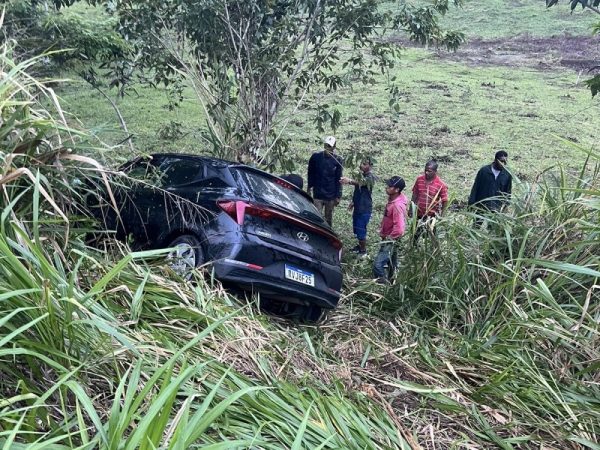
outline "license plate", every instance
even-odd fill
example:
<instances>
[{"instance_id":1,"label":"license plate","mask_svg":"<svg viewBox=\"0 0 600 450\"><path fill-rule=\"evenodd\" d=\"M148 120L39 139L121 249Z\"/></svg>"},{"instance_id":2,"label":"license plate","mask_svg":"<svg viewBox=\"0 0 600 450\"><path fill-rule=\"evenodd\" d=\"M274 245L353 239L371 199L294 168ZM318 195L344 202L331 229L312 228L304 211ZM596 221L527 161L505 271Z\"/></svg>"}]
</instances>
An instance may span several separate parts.
<instances>
[{"instance_id":1,"label":"license plate","mask_svg":"<svg viewBox=\"0 0 600 450\"><path fill-rule=\"evenodd\" d=\"M286 264L285 267L285 278L307 285L314 287L314 274L297 268Z\"/></svg>"}]
</instances>

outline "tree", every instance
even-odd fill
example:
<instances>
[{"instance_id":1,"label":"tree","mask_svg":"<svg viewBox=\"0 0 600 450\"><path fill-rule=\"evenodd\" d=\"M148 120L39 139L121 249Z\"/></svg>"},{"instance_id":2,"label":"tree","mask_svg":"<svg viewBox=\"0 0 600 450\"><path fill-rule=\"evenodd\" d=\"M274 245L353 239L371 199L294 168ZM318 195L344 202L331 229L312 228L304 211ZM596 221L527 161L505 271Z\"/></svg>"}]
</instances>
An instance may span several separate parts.
<instances>
[{"instance_id":1,"label":"tree","mask_svg":"<svg viewBox=\"0 0 600 450\"><path fill-rule=\"evenodd\" d=\"M600 16L600 0L568 0L570 7L572 13L579 4L583 10L589 10L594 12ZM585 81L591 92L593 98L600 92L600 73L596 73L593 77ZM560 0L546 0L546 7L548 8L557 4ZM593 33L596 34L600 33L600 21L593 28ZM599 64L591 68L589 72L600 72L600 61Z\"/></svg>"},{"instance_id":2,"label":"tree","mask_svg":"<svg viewBox=\"0 0 600 450\"><path fill-rule=\"evenodd\" d=\"M320 92L331 92L343 86L359 83L374 83L376 75L393 67L398 51L398 46L386 39L388 30L405 29L411 38L422 43L454 49L465 39L461 33L446 31L439 26L438 19L453 5L459 6L463 0L429 0L415 5L402 1L393 4L394 10L383 9L379 0L114 0L110 1L90 0L94 4L101 4L118 16L118 29L132 47L127 57L140 69L149 69L153 83L161 83L180 92L182 77L188 77L206 111L208 125L204 137L213 144L214 152L223 156L265 165L285 162L288 143L281 133L288 118L312 96ZM340 120L339 110L329 105L317 103L315 122L318 128L336 128ZM55 0L56 6L68 6L74 0ZM117 73L114 84L122 86L128 80L120 80Z\"/></svg>"},{"instance_id":3,"label":"tree","mask_svg":"<svg viewBox=\"0 0 600 450\"><path fill-rule=\"evenodd\" d=\"M100 61L122 57L127 50L127 43L118 33L115 29L116 21L110 18L98 21L98 17L89 18L80 13L69 11L69 14L62 14L53 2L29 0L9 0L3 4L0 14L4 17L0 27L0 43L8 39L12 40L11 52L18 61L26 60L44 53L47 62L46 66L53 62L63 64L67 61Z\"/></svg>"}]
</instances>

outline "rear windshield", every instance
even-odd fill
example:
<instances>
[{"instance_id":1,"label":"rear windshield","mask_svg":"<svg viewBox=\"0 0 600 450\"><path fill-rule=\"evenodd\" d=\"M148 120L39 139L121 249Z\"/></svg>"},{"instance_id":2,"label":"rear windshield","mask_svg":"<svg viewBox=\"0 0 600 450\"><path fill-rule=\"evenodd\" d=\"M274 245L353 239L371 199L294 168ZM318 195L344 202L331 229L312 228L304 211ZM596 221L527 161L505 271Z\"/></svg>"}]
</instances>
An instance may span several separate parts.
<instances>
[{"instance_id":1,"label":"rear windshield","mask_svg":"<svg viewBox=\"0 0 600 450\"><path fill-rule=\"evenodd\" d=\"M239 169L235 170L242 180L244 184L255 197L266 202L315 220L323 221L317 209L311 201L293 188L289 188L278 184L275 180L250 171Z\"/></svg>"}]
</instances>

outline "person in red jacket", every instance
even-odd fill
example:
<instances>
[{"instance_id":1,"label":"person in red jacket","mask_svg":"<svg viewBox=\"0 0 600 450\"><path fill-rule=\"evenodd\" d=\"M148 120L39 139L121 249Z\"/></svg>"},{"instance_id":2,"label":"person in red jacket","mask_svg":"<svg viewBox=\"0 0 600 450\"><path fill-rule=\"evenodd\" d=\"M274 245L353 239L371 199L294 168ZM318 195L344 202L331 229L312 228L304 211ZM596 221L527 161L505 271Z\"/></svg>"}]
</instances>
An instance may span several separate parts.
<instances>
[{"instance_id":1,"label":"person in red jacket","mask_svg":"<svg viewBox=\"0 0 600 450\"><path fill-rule=\"evenodd\" d=\"M437 175L438 164L436 160L431 160L426 163L423 174L419 175L416 180L413 187L411 201L416 205L418 222L414 240L415 244L421 234L426 230L435 242L435 229L434 227L436 218L441 217L445 213L448 203L448 190L447 186L441 178ZM409 209L409 217L413 212Z\"/></svg>"},{"instance_id":2,"label":"person in red jacket","mask_svg":"<svg viewBox=\"0 0 600 450\"><path fill-rule=\"evenodd\" d=\"M385 210L380 229L380 236L382 240L379 251L374 261L373 270L374 275L378 283L387 284L390 280L397 266L397 250L395 243L405 232L408 201L407 197L402 192L406 185L404 180L398 176L394 176L386 182L386 192L388 199ZM386 275L386 266L388 270Z\"/></svg>"}]
</instances>

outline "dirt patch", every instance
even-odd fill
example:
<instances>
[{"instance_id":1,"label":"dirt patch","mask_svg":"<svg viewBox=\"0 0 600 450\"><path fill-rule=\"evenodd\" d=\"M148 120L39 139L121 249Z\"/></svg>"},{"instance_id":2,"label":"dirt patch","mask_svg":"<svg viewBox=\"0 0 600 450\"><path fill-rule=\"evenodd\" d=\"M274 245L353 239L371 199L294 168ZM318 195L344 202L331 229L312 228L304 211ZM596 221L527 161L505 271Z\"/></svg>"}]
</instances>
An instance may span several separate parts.
<instances>
[{"instance_id":1,"label":"dirt patch","mask_svg":"<svg viewBox=\"0 0 600 450\"><path fill-rule=\"evenodd\" d=\"M431 130L431 135L436 136L447 134L451 133L451 132L450 128L446 125L442 125L441 127L437 127Z\"/></svg>"},{"instance_id":2,"label":"dirt patch","mask_svg":"<svg viewBox=\"0 0 600 450\"><path fill-rule=\"evenodd\" d=\"M426 86L425 86L427 89L438 90L446 92L450 91L449 90L448 86L447 86L443 84L426 82Z\"/></svg>"},{"instance_id":3,"label":"dirt patch","mask_svg":"<svg viewBox=\"0 0 600 450\"><path fill-rule=\"evenodd\" d=\"M472 39L453 53L440 50L435 52L436 56L441 59L465 62L470 65L483 66L531 67L543 70L553 70L557 67L567 67L578 71L591 69L600 63L600 36L575 36L567 35L548 37L535 37L527 35L518 35L510 38L488 40L482 39ZM403 46L414 47L414 43L400 39L396 41Z\"/></svg>"}]
</instances>

